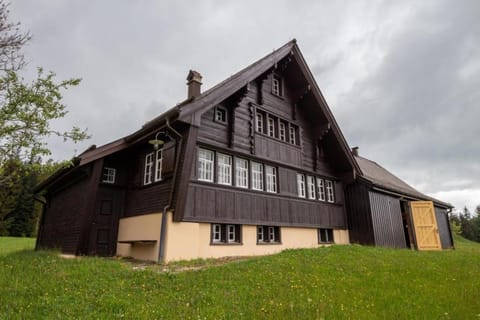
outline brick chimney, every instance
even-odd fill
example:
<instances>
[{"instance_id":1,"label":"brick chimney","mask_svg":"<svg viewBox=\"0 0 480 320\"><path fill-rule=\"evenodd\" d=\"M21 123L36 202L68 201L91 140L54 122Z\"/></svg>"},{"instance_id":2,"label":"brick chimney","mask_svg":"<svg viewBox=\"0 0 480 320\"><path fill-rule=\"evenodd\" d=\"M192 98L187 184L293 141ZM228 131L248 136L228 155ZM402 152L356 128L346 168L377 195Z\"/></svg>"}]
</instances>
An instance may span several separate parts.
<instances>
[{"instance_id":1,"label":"brick chimney","mask_svg":"<svg viewBox=\"0 0 480 320\"><path fill-rule=\"evenodd\" d=\"M192 70L190 70L187 77L188 95L187 99L190 99L198 97L201 93L202 77L200 73L196 71Z\"/></svg>"},{"instance_id":2,"label":"brick chimney","mask_svg":"<svg viewBox=\"0 0 480 320\"><path fill-rule=\"evenodd\" d=\"M357 146L353 147L352 146L351 152L352 150L352 154L356 157L360 156L359 155L359 151L358 153L359 147Z\"/></svg>"}]
</instances>

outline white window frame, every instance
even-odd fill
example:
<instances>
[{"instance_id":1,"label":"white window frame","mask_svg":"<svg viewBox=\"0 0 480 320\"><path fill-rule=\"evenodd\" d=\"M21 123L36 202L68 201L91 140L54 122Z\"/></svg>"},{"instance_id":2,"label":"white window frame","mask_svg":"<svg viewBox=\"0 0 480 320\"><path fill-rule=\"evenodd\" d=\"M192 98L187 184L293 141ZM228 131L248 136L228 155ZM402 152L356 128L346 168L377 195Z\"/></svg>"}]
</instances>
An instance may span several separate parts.
<instances>
[{"instance_id":1,"label":"white window frame","mask_svg":"<svg viewBox=\"0 0 480 320\"><path fill-rule=\"evenodd\" d=\"M283 141L286 141L286 126L284 122L280 121L279 126L279 139Z\"/></svg>"},{"instance_id":2,"label":"white window frame","mask_svg":"<svg viewBox=\"0 0 480 320\"><path fill-rule=\"evenodd\" d=\"M276 167L266 165L265 167L266 177L266 191L272 193L276 193L277 191Z\"/></svg>"},{"instance_id":3,"label":"white window frame","mask_svg":"<svg viewBox=\"0 0 480 320\"><path fill-rule=\"evenodd\" d=\"M251 173L252 189L255 190L263 191L264 178L263 175L263 164L258 162L251 162Z\"/></svg>"},{"instance_id":4,"label":"white window frame","mask_svg":"<svg viewBox=\"0 0 480 320\"><path fill-rule=\"evenodd\" d=\"M115 182L116 173L116 169L114 168L109 167L105 167L103 168L102 181L103 183L107 183L114 184Z\"/></svg>"},{"instance_id":5,"label":"white window frame","mask_svg":"<svg viewBox=\"0 0 480 320\"><path fill-rule=\"evenodd\" d=\"M268 116L267 119L267 126L268 136L273 137L275 137L275 119L271 118L273 117Z\"/></svg>"},{"instance_id":6,"label":"white window frame","mask_svg":"<svg viewBox=\"0 0 480 320\"><path fill-rule=\"evenodd\" d=\"M144 178L144 185L151 184L153 181L154 161L154 159L155 153L153 152L146 154L145 159Z\"/></svg>"},{"instance_id":7,"label":"white window frame","mask_svg":"<svg viewBox=\"0 0 480 320\"><path fill-rule=\"evenodd\" d=\"M303 174L297 173L297 189L298 197L302 198L306 198L305 178L305 175Z\"/></svg>"},{"instance_id":8,"label":"white window frame","mask_svg":"<svg viewBox=\"0 0 480 320\"><path fill-rule=\"evenodd\" d=\"M334 193L333 181L329 180L325 180L326 186L326 188L327 202L332 203L334 203L335 200Z\"/></svg>"},{"instance_id":9,"label":"white window frame","mask_svg":"<svg viewBox=\"0 0 480 320\"><path fill-rule=\"evenodd\" d=\"M217 153L217 182L218 184L227 185L232 185L232 156L227 155L222 153Z\"/></svg>"},{"instance_id":10,"label":"white window frame","mask_svg":"<svg viewBox=\"0 0 480 320\"><path fill-rule=\"evenodd\" d=\"M316 199L316 195L315 178L312 176L307 176L307 189L308 199L311 199L315 200Z\"/></svg>"},{"instance_id":11,"label":"white window frame","mask_svg":"<svg viewBox=\"0 0 480 320\"><path fill-rule=\"evenodd\" d=\"M155 177L154 181L161 181L162 179L162 169L163 155L163 151L164 150L160 149L156 151Z\"/></svg>"},{"instance_id":12,"label":"white window frame","mask_svg":"<svg viewBox=\"0 0 480 320\"><path fill-rule=\"evenodd\" d=\"M256 131L262 133L263 133L263 114L259 112L257 112L256 115Z\"/></svg>"},{"instance_id":13,"label":"white window frame","mask_svg":"<svg viewBox=\"0 0 480 320\"><path fill-rule=\"evenodd\" d=\"M248 188L249 184L249 169L248 160L240 158L235 158L235 173L236 171L235 180L235 184L237 187L244 188Z\"/></svg>"},{"instance_id":14,"label":"white window frame","mask_svg":"<svg viewBox=\"0 0 480 320\"><path fill-rule=\"evenodd\" d=\"M318 200L323 201L325 201L326 200L325 195L325 188L324 181L322 178L318 178L316 179L317 185L317 194Z\"/></svg>"},{"instance_id":15,"label":"white window frame","mask_svg":"<svg viewBox=\"0 0 480 320\"><path fill-rule=\"evenodd\" d=\"M263 242L265 241L264 234L264 230L263 226L257 226L257 242Z\"/></svg>"},{"instance_id":16,"label":"white window frame","mask_svg":"<svg viewBox=\"0 0 480 320\"><path fill-rule=\"evenodd\" d=\"M228 115L227 110L225 107L221 106L216 106L214 112L215 115L214 118L216 122L225 123L227 122L227 117Z\"/></svg>"},{"instance_id":17,"label":"white window frame","mask_svg":"<svg viewBox=\"0 0 480 320\"><path fill-rule=\"evenodd\" d=\"M221 242L221 225L219 224L213 224L212 227L212 242L216 243Z\"/></svg>"},{"instance_id":18,"label":"white window frame","mask_svg":"<svg viewBox=\"0 0 480 320\"><path fill-rule=\"evenodd\" d=\"M295 145L296 143L296 131L294 126L290 126L289 129L289 133L290 143Z\"/></svg>"},{"instance_id":19,"label":"white window frame","mask_svg":"<svg viewBox=\"0 0 480 320\"><path fill-rule=\"evenodd\" d=\"M235 225L228 224L226 227L227 229L227 241L228 243L237 242L236 238Z\"/></svg>"},{"instance_id":20,"label":"white window frame","mask_svg":"<svg viewBox=\"0 0 480 320\"><path fill-rule=\"evenodd\" d=\"M282 96L282 87L281 89L282 83L282 79L279 75L275 75L275 73L272 78L272 92L273 94L278 96Z\"/></svg>"},{"instance_id":21,"label":"white window frame","mask_svg":"<svg viewBox=\"0 0 480 320\"><path fill-rule=\"evenodd\" d=\"M198 151L198 166L197 179L200 181L214 182L214 152L210 150L199 148Z\"/></svg>"},{"instance_id":22,"label":"white window frame","mask_svg":"<svg viewBox=\"0 0 480 320\"><path fill-rule=\"evenodd\" d=\"M269 226L268 229L269 242L275 242L275 227L271 226Z\"/></svg>"}]
</instances>

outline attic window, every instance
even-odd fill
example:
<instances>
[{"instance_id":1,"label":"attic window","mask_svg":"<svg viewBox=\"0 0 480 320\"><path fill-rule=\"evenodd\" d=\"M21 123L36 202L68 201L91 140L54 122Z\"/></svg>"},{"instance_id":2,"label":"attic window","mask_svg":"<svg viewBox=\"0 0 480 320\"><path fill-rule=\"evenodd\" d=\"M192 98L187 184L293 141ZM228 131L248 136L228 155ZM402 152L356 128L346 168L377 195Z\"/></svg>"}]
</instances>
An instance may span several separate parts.
<instances>
[{"instance_id":1,"label":"attic window","mask_svg":"<svg viewBox=\"0 0 480 320\"><path fill-rule=\"evenodd\" d=\"M220 106L216 106L215 109L214 114L214 118L215 122L226 123L227 121L227 111L225 107Z\"/></svg>"},{"instance_id":2,"label":"attic window","mask_svg":"<svg viewBox=\"0 0 480 320\"><path fill-rule=\"evenodd\" d=\"M115 179L116 169L114 168L104 167L103 170L102 182L111 184L115 183Z\"/></svg>"},{"instance_id":3,"label":"attic window","mask_svg":"<svg viewBox=\"0 0 480 320\"><path fill-rule=\"evenodd\" d=\"M283 92L282 79L279 75L273 75L272 82L272 94L282 97L283 96Z\"/></svg>"}]
</instances>

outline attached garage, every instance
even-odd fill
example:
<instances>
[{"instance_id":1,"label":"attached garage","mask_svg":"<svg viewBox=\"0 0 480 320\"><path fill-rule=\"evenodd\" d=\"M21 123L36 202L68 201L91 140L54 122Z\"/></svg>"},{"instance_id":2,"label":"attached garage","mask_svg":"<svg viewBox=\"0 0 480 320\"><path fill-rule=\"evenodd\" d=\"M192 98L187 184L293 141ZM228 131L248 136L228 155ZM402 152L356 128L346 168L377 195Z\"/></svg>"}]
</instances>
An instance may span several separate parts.
<instances>
[{"instance_id":1,"label":"attached garage","mask_svg":"<svg viewBox=\"0 0 480 320\"><path fill-rule=\"evenodd\" d=\"M436 250L453 248L453 239L451 233L448 214L452 207L451 205L430 197L421 193L376 163L359 156L354 151L354 156L362 171L362 175L352 184L346 187L346 199L350 241L354 243L397 248L414 248L420 250Z\"/></svg>"}]
</instances>

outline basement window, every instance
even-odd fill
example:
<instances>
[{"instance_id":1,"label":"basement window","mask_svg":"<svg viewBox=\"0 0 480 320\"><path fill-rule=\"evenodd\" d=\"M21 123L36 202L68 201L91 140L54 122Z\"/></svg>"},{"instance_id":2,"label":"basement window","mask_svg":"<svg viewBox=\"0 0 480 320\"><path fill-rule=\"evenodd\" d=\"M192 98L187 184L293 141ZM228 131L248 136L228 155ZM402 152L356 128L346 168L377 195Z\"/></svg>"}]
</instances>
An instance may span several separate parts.
<instances>
[{"instance_id":1,"label":"basement window","mask_svg":"<svg viewBox=\"0 0 480 320\"><path fill-rule=\"evenodd\" d=\"M268 244L277 243L277 244L281 242L280 233L280 227L274 226L257 226L257 244Z\"/></svg>"},{"instance_id":2,"label":"basement window","mask_svg":"<svg viewBox=\"0 0 480 320\"><path fill-rule=\"evenodd\" d=\"M233 224L211 224L211 244L240 244L241 240L241 225Z\"/></svg>"},{"instance_id":3,"label":"basement window","mask_svg":"<svg viewBox=\"0 0 480 320\"><path fill-rule=\"evenodd\" d=\"M318 242L319 244L330 243L334 243L333 233L333 229L329 228L321 228L319 229L318 230Z\"/></svg>"},{"instance_id":4,"label":"basement window","mask_svg":"<svg viewBox=\"0 0 480 320\"><path fill-rule=\"evenodd\" d=\"M116 169L114 168L104 167L103 169L102 182L111 184L115 183L115 181Z\"/></svg>"}]
</instances>

